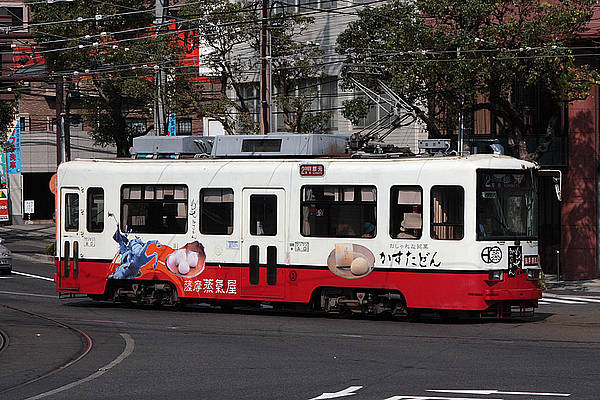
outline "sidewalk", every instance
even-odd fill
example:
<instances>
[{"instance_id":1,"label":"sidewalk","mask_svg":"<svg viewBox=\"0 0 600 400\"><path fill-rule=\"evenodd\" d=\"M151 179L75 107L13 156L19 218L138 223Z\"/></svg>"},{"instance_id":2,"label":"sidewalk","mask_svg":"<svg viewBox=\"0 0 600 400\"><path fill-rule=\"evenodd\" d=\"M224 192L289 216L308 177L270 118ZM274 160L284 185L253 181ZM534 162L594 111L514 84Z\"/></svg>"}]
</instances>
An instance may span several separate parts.
<instances>
[{"instance_id":1,"label":"sidewalk","mask_svg":"<svg viewBox=\"0 0 600 400\"><path fill-rule=\"evenodd\" d=\"M558 281L556 275L544 275L544 280L546 287L545 292L557 294L566 294L589 295L600 295L600 279L573 281Z\"/></svg>"},{"instance_id":2,"label":"sidewalk","mask_svg":"<svg viewBox=\"0 0 600 400\"><path fill-rule=\"evenodd\" d=\"M49 256L45 254L46 248L55 241L55 225L50 221L43 221L46 223L39 223L19 225L4 225L0 226L0 238L4 239L4 244L13 254L13 258L29 258L37 261L50 262L54 262L54 256Z\"/></svg>"}]
</instances>

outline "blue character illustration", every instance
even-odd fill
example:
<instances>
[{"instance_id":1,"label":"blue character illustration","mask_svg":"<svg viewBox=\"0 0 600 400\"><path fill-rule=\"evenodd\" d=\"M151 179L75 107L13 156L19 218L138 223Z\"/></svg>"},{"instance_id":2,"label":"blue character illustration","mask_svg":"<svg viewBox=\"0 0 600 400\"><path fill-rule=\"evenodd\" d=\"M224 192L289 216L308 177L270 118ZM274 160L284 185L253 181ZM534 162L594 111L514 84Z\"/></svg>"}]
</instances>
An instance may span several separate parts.
<instances>
[{"instance_id":1,"label":"blue character illustration","mask_svg":"<svg viewBox=\"0 0 600 400\"><path fill-rule=\"evenodd\" d=\"M158 262L158 253L155 252L150 255L145 254L150 244L155 244L158 249L162 245L157 241L144 242L137 236L133 239L129 239L126 234L122 234L117 223L117 228L113 238L119 245L120 249L119 252L121 256L121 263L116 269L113 274L109 275L107 279L134 279L142 275L141 268L154 259L153 269L156 269Z\"/></svg>"}]
</instances>

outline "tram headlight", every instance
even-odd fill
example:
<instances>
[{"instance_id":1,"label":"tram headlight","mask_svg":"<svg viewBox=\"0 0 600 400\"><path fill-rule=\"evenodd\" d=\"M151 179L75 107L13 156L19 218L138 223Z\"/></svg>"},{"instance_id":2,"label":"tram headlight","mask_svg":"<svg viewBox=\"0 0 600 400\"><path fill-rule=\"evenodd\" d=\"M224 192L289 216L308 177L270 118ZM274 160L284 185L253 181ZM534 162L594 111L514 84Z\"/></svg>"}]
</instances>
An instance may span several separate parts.
<instances>
[{"instance_id":1,"label":"tram headlight","mask_svg":"<svg viewBox=\"0 0 600 400\"><path fill-rule=\"evenodd\" d=\"M488 281L502 281L503 279L503 271L501 270L492 270L494 271L489 271Z\"/></svg>"},{"instance_id":2,"label":"tram headlight","mask_svg":"<svg viewBox=\"0 0 600 400\"><path fill-rule=\"evenodd\" d=\"M528 269L527 272L529 281L530 280L537 280L541 279L541 270L539 269Z\"/></svg>"}]
</instances>

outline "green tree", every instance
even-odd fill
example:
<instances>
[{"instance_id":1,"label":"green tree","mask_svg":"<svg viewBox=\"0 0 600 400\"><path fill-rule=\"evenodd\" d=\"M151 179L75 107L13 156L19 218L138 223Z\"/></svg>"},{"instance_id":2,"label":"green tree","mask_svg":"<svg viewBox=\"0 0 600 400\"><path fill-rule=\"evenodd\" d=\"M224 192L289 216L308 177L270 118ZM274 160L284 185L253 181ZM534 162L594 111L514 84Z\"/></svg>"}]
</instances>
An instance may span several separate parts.
<instances>
[{"instance_id":1,"label":"green tree","mask_svg":"<svg viewBox=\"0 0 600 400\"><path fill-rule=\"evenodd\" d=\"M72 2L59 2L48 5L33 0L30 5L34 36L42 47L48 68L53 73L73 77L81 86L80 94L84 111L84 120L92 129L90 134L99 145L116 144L117 156L128 156L133 137L145 134L150 128L144 131L127 126L127 118L134 116L148 116L152 113L155 94L154 74L158 66L165 68L176 66L182 50L174 44L173 35L163 34L167 28L161 27L158 36L152 27L154 0L113 0L109 2L93 2L76 0Z\"/></svg>"},{"instance_id":2,"label":"green tree","mask_svg":"<svg viewBox=\"0 0 600 400\"><path fill-rule=\"evenodd\" d=\"M218 0L207 0L182 6L178 15L184 21L179 25L184 29L190 29L197 25L200 18L198 43L204 56L201 62L212 71L219 82L217 93L198 87L188 93L187 103L193 106L199 115L213 118L220 121L227 133L255 134L259 127L252 115L253 90L260 70L259 47L259 2L245 0L233 2ZM299 90L301 84L311 79L318 79L321 74L320 65L322 54L318 48L295 40L314 20L295 14L275 14L268 20L271 25L271 48L272 84L278 95L273 97L283 113L286 130L292 132L321 131L329 118L329 113L310 112L310 108L316 97L316 91L311 89Z\"/></svg>"},{"instance_id":3,"label":"green tree","mask_svg":"<svg viewBox=\"0 0 600 400\"><path fill-rule=\"evenodd\" d=\"M11 151L8 141L9 128L11 124L15 117L15 102L6 100L0 100L0 150Z\"/></svg>"},{"instance_id":4,"label":"green tree","mask_svg":"<svg viewBox=\"0 0 600 400\"><path fill-rule=\"evenodd\" d=\"M593 0L562 0L549 2L536 0L391 0L382 6L373 8L368 7L359 12L359 16L338 39L339 51L348 56L348 62L363 66L346 70L345 74L360 72L368 85L373 67L384 73L380 77L411 105L415 114L427 127L430 137L444 137L456 132L460 113L471 117L478 110L488 110L495 115L500 134L506 135L515 155L525 159L537 160L547 148L557 123L559 105L587 96L595 75L588 66L576 62L576 51L570 47L574 38L586 29L586 24L591 20ZM534 151L528 151L523 137L527 129L527 116L531 111L520 102L518 94L533 91L543 93L547 100L547 109L552 111L544 120L545 139ZM368 110L360 99L347 103L346 115L356 120Z\"/></svg>"}]
</instances>

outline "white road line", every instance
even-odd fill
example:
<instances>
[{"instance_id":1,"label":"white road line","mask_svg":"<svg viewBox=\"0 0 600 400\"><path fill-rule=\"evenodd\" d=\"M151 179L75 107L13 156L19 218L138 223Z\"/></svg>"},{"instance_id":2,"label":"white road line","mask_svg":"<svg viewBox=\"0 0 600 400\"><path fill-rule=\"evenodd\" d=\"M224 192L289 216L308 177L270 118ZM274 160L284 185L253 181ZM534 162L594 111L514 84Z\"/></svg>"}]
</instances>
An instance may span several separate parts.
<instances>
[{"instance_id":1,"label":"white road line","mask_svg":"<svg viewBox=\"0 0 600 400\"><path fill-rule=\"evenodd\" d=\"M13 271L11 272L14 274L24 276L32 278L40 279L54 282L54 280L55 279L46 277L30 274L21 272Z\"/></svg>"},{"instance_id":2,"label":"white road line","mask_svg":"<svg viewBox=\"0 0 600 400\"><path fill-rule=\"evenodd\" d=\"M355 395L356 393L355 392L361 389L364 386L351 386L343 390L336 392L326 392L319 396L311 399L309 400L314 400L331 399L349 396Z\"/></svg>"},{"instance_id":3,"label":"white road line","mask_svg":"<svg viewBox=\"0 0 600 400\"><path fill-rule=\"evenodd\" d=\"M563 296L559 297L558 298L566 300L570 300L595 303L600 303L600 299L591 298L585 297Z\"/></svg>"},{"instance_id":4,"label":"white road line","mask_svg":"<svg viewBox=\"0 0 600 400\"><path fill-rule=\"evenodd\" d=\"M133 352L135 343L132 337L124 332L119 335L121 335L125 341L125 349L118 357L103 367L93 374L87 377L47 392L42 393L32 397L27 398L26 400L36 400L62 392L99 377L115 366L119 364Z\"/></svg>"},{"instance_id":5,"label":"white road line","mask_svg":"<svg viewBox=\"0 0 600 400\"><path fill-rule=\"evenodd\" d=\"M546 298L548 297L544 298L544 301L553 303L572 304L586 304L585 302L581 302L569 300L565 300L557 298Z\"/></svg>"},{"instance_id":6,"label":"white road line","mask_svg":"<svg viewBox=\"0 0 600 400\"><path fill-rule=\"evenodd\" d=\"M0 291L0 294L18 295L21 296L41 297L50 298L58 298L58 296L57 295L51 296L53 295L47 295L31 293L14 292L6 291Z\"/></svg>"},{"instance_id":7,"label":"white road line","mask_svg":"<svg viewBox=\"0 0 600 400\"><path fill-rule=\"evenodd\" d=\"M538 301L538 305L546 305L551 304L551 303L543 301Z\"/></svg>"},{"instance_id":8,"label":"white road line","mask_svg":"<svg viewBox=\"0 0 600 400\"><path fill-rule=\"evenodd\" d=\"M506 395L516 395L539 396L549 396L568 397L572 394L566 393L559 393L537 392L508 391L490 390L425 390L430 392L451 393L464 394L487 395L505 394Z\"/></svg>"},{"instance_id":9,"label":"white road line","mask_svg":"<svg viewBox=\"0 0 600 400\"><path fill-rule=\"evenodd\" d=\"M505 400L501 398L476 398L472 397L466 398L460 397L447 397L425 396L418 396L403 395L399 396L394 396L384 399L387 400Z\"/></svg>"},{"instance_id":10,"label":"white road line","mask_svg":"<svg viewBox=\"0 0 600 400\"><path fill-rule=\"evenodd\" d=\"M600 296L574 296L566 294L562 294L548 293L547 292L542 294L544 298L549 297L562 298L573 297L577 297L581 299L593 299L600 300Z\"/></svg>"}]
</instances>

